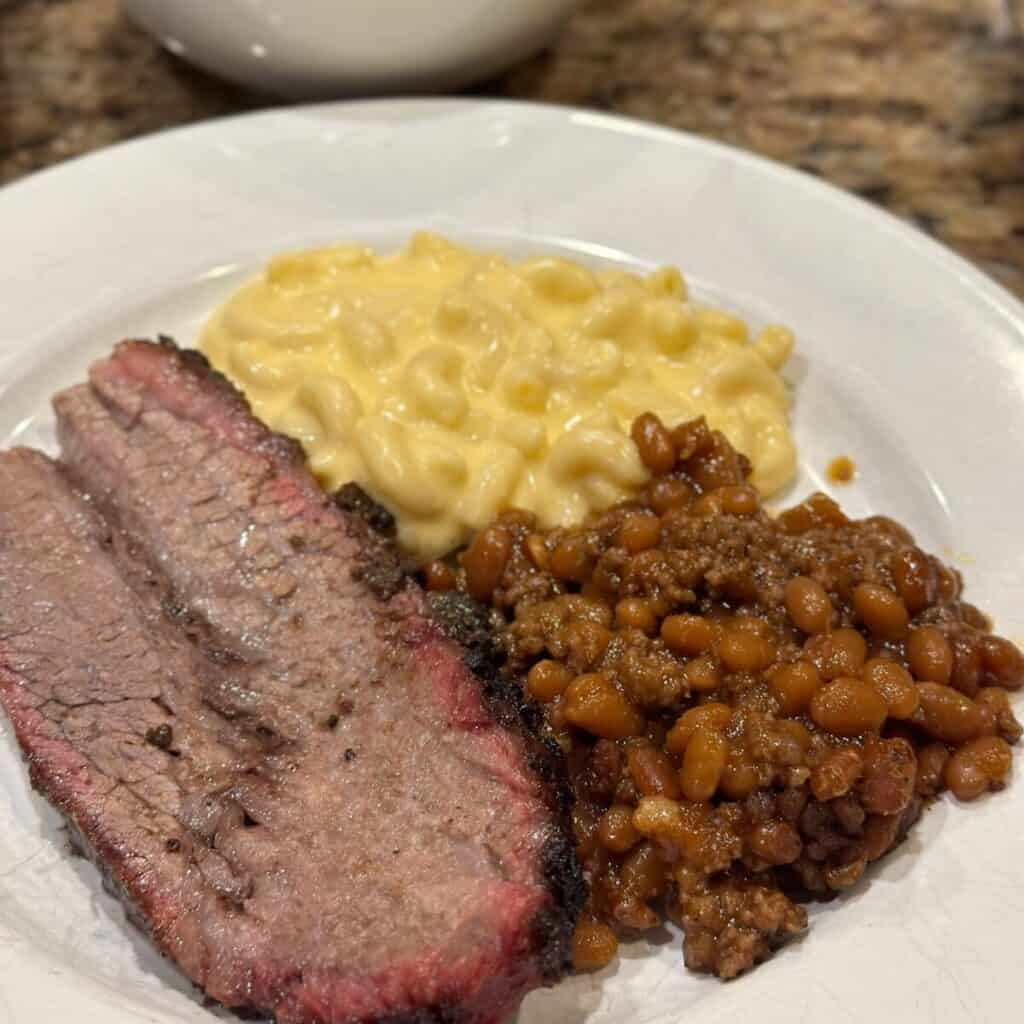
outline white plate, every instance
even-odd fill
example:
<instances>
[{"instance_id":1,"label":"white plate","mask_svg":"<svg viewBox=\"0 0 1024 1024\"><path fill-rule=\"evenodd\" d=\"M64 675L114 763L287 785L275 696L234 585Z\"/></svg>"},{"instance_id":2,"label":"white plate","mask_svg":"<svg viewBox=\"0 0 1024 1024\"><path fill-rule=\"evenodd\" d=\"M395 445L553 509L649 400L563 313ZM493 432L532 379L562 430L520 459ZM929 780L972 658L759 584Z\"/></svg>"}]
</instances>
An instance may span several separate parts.
<instances>
[{"instance_id":1,"label":"white plate","mask_svg":"<svg viewBox=\"0 0 1024 1024\"><path fill-rule=\"evenodd\" d=\"M351 236L386 248L423 226L515 253L555 249L589 261L681 265L700 294L727 302L756 320L777 319L796 327L796 430L802 458L798 494L821 484L824 465L840 452L854 456L862 475L840 497L853 512L884 511L911 525L922 543L965 567L969 597L994 614L1003 633L1022 640L1024 553L1018 526L1024 498L1024 308L959 258L882 213L817 181L728 148L630 121L549 107L469 101L395 101L293 109L198 125L124 145L44 173L0 192L0 440L51 444L47 397L123 335L167 332L189 342L204 314L271 252ZM760 1021L1005 1019L1016 1008L1024 914L1024 787L1017 785L968 809L941 802L906 844L846 898L813 910L810 934L746 977L727 986L683 971L677 935L657 948L627 947L616 968L530 996L519 1018L525 1024L667 1024L756 1018ZM200 1022L211 1019L185 984L125 922L119 906L101 892L95 871L68 856L54 814L29 792L6 725L0 738L0 1022Z\"/></svg>"}]
</instances>

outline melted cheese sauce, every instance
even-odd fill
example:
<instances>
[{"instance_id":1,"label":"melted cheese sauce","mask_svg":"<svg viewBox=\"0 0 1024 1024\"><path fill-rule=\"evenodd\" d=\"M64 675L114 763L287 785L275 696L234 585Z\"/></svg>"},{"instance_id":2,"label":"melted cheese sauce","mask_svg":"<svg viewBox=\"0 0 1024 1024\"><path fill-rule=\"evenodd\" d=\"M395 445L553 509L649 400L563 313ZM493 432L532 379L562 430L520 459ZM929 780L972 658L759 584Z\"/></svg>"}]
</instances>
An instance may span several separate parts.
<instances>
[{"instance_id":1,"label":"melted cheese sauce","mask_svg":"<svg viewBox=\"0 0 1024 1024\"><path fill-rule=\"evenodd\" d=\"M795 451L788 424L790 395L778 372L792 350L792 334L783 327L768 327L752 340L743 321L723 311L690 303L682 275L671 267L643 276L616 270L595 272L565 259L543 258L515 263L420 232L403 251L383 256L355 243L280 255L216 311L203 330L200 346L215 366L242 387L257 414L274 429L300 439L315 474L330 489L353 479L396 514L402 545L423 559L446 553L509 506L530 509L545 527L570 524L633 493L649 478L627 433L633 417L652 410L670 425L702 414L753 462L753 483L768 495L786 484L795 472Z\"/></svg>"}]
</instances>

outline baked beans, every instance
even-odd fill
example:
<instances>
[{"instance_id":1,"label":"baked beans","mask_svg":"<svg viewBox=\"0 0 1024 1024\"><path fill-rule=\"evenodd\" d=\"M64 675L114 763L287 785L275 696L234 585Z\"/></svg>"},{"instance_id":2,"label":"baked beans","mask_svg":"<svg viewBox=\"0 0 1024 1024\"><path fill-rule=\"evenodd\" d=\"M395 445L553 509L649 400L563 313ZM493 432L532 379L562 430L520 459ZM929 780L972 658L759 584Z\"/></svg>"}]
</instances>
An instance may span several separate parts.
<instances>
[{"instance_id":1,"label":"baked beans","mask_svg":"<svg viewBox=\"0 0 1024 1024\"><path fill-rule=\"evenodd\" d=\"M528 672L526 683L529 694L536 699L545 703L553 701L565 691L572 679L572 673L566 665L557 661L548 659L535 663Z\"/></svg>"},{"instance_id":2,"label":"baked beans","mask_svg":"<svg viewBox=\"0 0 1024 1024\"><path fill-rule=\"evenodd\" d=\"M815 580L802 576L798 576L786 582L784 590L785 609L796 627L808 635L826 633L831 623L834 612L832 603L823 587Z\"/></svg>"},{"instance_id":3,"label":"baked beans","mask_svg":"<svg viewBox=\"0 0 1024 1024\"><path fill-rule=\"evenodd\" d=\"M677 799L680 794L680 788L676 773L676 767L670 757L662 750L650 745L632 747L627 753L627 768L638 793L647 796L658 795Z\"/></svg>"},{"instance_id":4,"label":"baked beans","mask_svg":"<svg viewBox=\"0 0 1024 1024\"><path fill-rule=\"evenodd\" d=\"M990 788L1001 788L1011 768L1012 754L1010 746L998 736L985 736L971 741L958 748L946 762L944 774L946 783L953 795L964 801L973 800Z\"/></svg>"},{"instance_id":5,"label":"baked beans","mask_svg":"<svg viewBox=\"0 0 1024 1024\"><path fill-rule=\"evenodd\" d=\"M618 940L672 919L683 929L686 964L728 978L750 967L807 924L802 900L846 890L907 834L925 803L947 789L965 801L1006 785L1013 744L1022 734L1007 693L1024 684L1024 660L1015 645L991 633L983 613L962 601L960 576L917 547L907 530L883 516L854 522L825 495L816 495L772 519L746 481L750 465L700 419L669 430L652 415L638 418L631 433L652 479L639 498L572 526L544 532L528 514L510 512L476 537L456 570L428 566L424 581L433 590L455 585L489 601L502 620L508 673L523 679L527 695L543 708L550 737L565 750L575 796L574 827L591 894L574 941L573 960L580 971L605 966L615 956Z\"/></svg>"},{"instance_id":6,"label":"baked beans","mask_svg":"<svg viewBox=\"0 0 1024 1024\"><path fill-rule=\"evenodd\" d=\"M885 720L887 713L886 702L878 691L858 679L842 677L833 681L816 691L811 700L810 713L813 722L824 731L839 736L855 736L879 729Z\"/></svg>"},{"instance_id":7,"label":"baked beans","mask_svg":"<svg viewBox=\"0 0 1024 1024\"><path fill-rule=\"evenodd\" d=\"M654 475L663 475L668 473L674 468L676 460L676 448L670 433L655 415L648 413L638 417L632 425L631 436L636 446L641 459L647 469Z\"/></svg>"},{"instance_id":8,"label":"baked beans","mask_svg":"<svg viewBox=\"0 0 1024 1024\"><path fill-rule=\"evenodd\" d=\"M602 815L598 829L598 837L602 845L608 850L618 854L626 853L639 841L640 835L633 823L634 808L625 804L615 804Z\"/></svg>"},{"instance_id":9,"label":"baked beans","mask_svg":"<svg viewBox=\"0 0 1024 1024\"><path fill-rule=\"evenodd\" d=\"M912 631L907 641L906 648L908 667L916 678L924 682L947 683L951 676L953 665L953 652L945 636L938 628L931 626L923 626Z\"/></svg>"},{"instance_id":10,"label":"baked beans","mask_svg":"<svg viewBox=\"0 0 1024 1024\"><path fill-rule=\"evenodd\" d=\"M712 622L701 616L689 614L668 615L663 621L660 628L660 635L666 646L676 654L693 657L710 650L716 641L718 632Z\"/></svg>"},{"instance_id":11,"label":"baked beans","mask_svg":"<svg viewBox=\"0 0 1024 1024\"><path fill-rule=\"evenodd\" d=\"M804 713L822 682L817 669L810 661L797 661L779 665L773 670L768 679L768 685L778 704L781 715L790 716Z\"/></svg>"},{"instance_id":12,"label":"baked beans","mask_svg":"<svg viewBox=\"0 0 1024 1024\"><path fill-rule=\"evenodd\" d=\"M903 600L893 589L874 583L860 583L853 592L853 606L858 617L870 633L884 640L899 640L906 634L909 621L909 613Z\"/></svg>"},{"instance_id":13,"label":"baked beans","mask_svg":"<svg viewBox=\"0 0 1024 1024\"><path fill-rule=\"evenodd\" d=\"M470 595L479 600L489 600L493 592L500 582L511 551L511 539L507 530L500 526L493 526L478 532L461 558L466 577L466 586Z\"/></svg>"},{"instance_id":14,"label":"baked beans","mask_svg":"<svg viewBox=\"0 0 1024 1024\"><path fill-rule=\"evenodd\" d=\"M868 661L863 667L862 678L880 694L885 702L888 716L895 719L908 719L917 711L920 701L919 692L909 671L901 664L889 658L877 657Z\"/></svg>"},{"instance_id":15,"label":"baked beans","mask_svg":"<svg viewBox=\"0 0 1024 1024\"><path fill-rule=\"evenodd\" d=\"M618 545L631 554L635 554L657 546L661 536L661 523L659 518L655 515L648 513L633 515L626 517L619 528L617 538Z\"/></svg>"},{"instance_id":16,"label":"baked beans","mask_svg":"<svg viewBox=\"0 0 1024 1024\"><path fill-rule=\"evenodd\" d=\"M574 968L581 971L597 970L609 964L616 956L618 949L618 940L613 930L606 924L585 916L578 924L573 937L572 955Z\"/></svg>"}]
</instances>

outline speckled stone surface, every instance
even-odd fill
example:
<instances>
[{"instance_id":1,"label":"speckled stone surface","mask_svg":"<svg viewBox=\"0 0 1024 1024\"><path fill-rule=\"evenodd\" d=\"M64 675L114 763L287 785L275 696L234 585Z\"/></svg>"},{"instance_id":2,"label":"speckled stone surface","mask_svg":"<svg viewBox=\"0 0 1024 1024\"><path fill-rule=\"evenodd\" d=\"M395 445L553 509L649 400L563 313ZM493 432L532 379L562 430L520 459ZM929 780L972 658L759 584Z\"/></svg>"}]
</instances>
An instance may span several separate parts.
<instances>
[{"instance_id":1,"label":"speckled stone surface","mask_svg":"<svg viewBox=\"0 0 1024 1024\"><path fill-rule=\"evenodd\" d=\"M873 200L934 233L1024 297L1024 35L1024 0L591 0L585 3L551 51L480 87L479 92L613 110L720 139L811 171ZM0 182L115 141L176 124L266 105L267 99L218 83L166 54L122 16L116 0L0 0Z\"/></svg>"}]
</instances>

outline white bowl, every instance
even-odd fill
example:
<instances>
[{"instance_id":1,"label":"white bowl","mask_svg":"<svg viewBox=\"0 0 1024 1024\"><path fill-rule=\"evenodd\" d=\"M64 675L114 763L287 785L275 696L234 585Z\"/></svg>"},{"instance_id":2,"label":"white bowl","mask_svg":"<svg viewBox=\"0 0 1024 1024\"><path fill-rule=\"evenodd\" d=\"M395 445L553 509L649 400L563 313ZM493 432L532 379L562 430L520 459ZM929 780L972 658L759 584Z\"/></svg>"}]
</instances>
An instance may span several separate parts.
<instances>
[{"instance_id":1,"label":"white bowl","mask_svg":"<svg viewBox=\"0 0 1024 1024\"><path fill-rule=\"evenodd\" d=\"M174 53L215 74L256 89L294 97L453 89L498 71L542 48L556 33L578 0L125 0L126 12Z\"/></svg>"}]
</instances>

